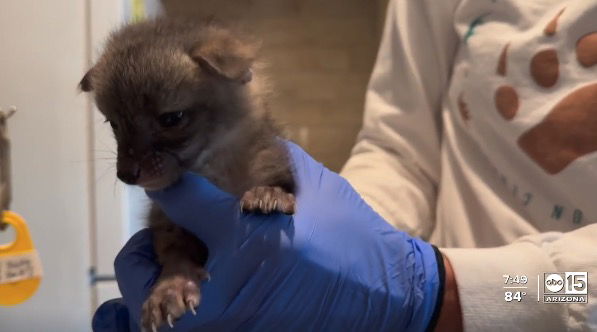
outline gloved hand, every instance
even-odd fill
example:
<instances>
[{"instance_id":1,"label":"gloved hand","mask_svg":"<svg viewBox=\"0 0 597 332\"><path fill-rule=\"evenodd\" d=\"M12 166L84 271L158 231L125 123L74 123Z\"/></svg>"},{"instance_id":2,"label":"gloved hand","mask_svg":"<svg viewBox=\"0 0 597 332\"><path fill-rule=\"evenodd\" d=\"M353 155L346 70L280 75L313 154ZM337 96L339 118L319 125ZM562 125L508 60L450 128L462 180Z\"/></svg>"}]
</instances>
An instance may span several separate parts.
<instances>
[{"instance_id":1,"label":"gloved hand","mask_svg":"<svg viewBox=\"0 0 597 332\"><path fill-rule=\"evenodd\" d=\"M296 215L245 215L240 213L237 199L219 189L200 176L188 174L179 182L166 190L148 193L164 210L174 222L190 231L205 242L209 249L209 257L206 268L212 277L202 285L202 298L196 317L188 313L174 324L176 331L200 330L213 331L421 331L428 327L441 299L443 283L443 263L436 249L429 244L393 228L369 207L343 178L322 166L296 145L288 143L298 186ZM115 264L117 280L132 319L138 323L142 305L161 269L155 261L150 231L143 230L132 237L117 257Z\"/></svg>"}]
</instances>

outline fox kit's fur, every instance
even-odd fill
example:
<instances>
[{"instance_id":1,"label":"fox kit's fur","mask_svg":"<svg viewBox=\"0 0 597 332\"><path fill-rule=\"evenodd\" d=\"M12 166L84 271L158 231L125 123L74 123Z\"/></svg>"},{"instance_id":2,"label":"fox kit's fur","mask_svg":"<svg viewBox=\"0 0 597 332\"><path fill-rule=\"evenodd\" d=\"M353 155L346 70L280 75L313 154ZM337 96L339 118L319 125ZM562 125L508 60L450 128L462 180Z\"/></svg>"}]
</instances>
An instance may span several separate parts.
<instances>
[{"instance_id":1,"label":"fox kit's fur","mask_svg":"<svg viewBox=\"0 0 597 332\"><path fill-rule=\"evenodd\" d=\"M97 106L112 126L118 147L117 175L125 183L139 185L148 190L159 190L173 183L187 170L203 175L224 190L238 196L243 210L267 213L276 211L293 214L295 185L285 147L277 138L278 134L266 110L267 97L254 64L256 47L228 30L210 23L179 22L161 18L127 25L111 35L99 60L80 82L81 90L93 93ZM143 328L154 329L166 322L171 323L187 310L194 311L199 302L199 282L208 275L202 267L207 258L207 251L202 242L181 228L173 224L157 206L153 205L149 214L149 227L153 230L156 255L163 268L161 274L143 308L142 322ZM184 303L176 302L179 295Z\"/></svg>"}]
</instances>

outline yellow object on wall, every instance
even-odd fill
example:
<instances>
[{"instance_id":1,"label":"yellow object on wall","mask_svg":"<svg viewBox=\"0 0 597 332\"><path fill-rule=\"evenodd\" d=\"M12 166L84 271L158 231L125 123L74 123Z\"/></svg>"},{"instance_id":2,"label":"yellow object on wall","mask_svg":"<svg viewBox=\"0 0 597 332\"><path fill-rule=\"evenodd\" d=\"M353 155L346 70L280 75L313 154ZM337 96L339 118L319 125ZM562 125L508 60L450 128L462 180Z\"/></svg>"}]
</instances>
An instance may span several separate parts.
<instances>
[{"instance_id":1,"label":"yellow object on wall","mask_svg":"<svg viewBox=\"0 0 597 332\"><path fill-rule=\"evenodd\" d=\"M41 282L42 276L41 262L37 251L34 246L27 226L24 219L16 213L9 211L4 211L3 221L11 226L15 229L16 237L14 242L4 245L0 245L0 306L11 306L16 305L25 301L35 294Z\"/></svg>"},{"instance_id":2,"label":"yellow object on wall","mask_svg":"<svg viewBox=\"0 0 597 332\"><path fill-rule=\"evenodd\" d=\"M132 20L134 21L138 21L143 19L146 17L145 2L144 0L131 0L132 2Z\"/></svg>"}]
</instances>

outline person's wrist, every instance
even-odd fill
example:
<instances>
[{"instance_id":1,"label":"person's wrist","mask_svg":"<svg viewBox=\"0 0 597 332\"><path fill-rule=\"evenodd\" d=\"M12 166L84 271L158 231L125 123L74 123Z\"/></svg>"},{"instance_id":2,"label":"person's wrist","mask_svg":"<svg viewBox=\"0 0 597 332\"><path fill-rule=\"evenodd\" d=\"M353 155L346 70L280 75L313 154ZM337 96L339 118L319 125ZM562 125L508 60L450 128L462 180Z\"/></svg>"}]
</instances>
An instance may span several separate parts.
<instances>
[{"instance_id":1,"label":"person's wrist","mask_svg":"<svg viewBox=\"0 0 597 332\"><path fill-rule=\"evenodd\" d=\"M437 284L434 308L429 322L426 327L425 331L434 331L438 323L440 312L442 308L443 304L443 300L445 280L445 272L444 259L442 254L439 250L435 245L429 245L432 249L435 256L434 262L437 269Z\"/></svg>"},{"instance_id":2,"label":"person's wrist","mask_svg":"<svg viewBox=\"0 0 597 332\"><path fill-rule=\"evenodd\" d=\"M412 302L413 307L412 317L408 320L412 323L402 328L405 330L412 331L433 331L438 322L438 319L442 303L444 291L444 277L445 273L443 263L443 257L437 247L419 238L409 238L409 245L414 247L413 257L420 263L415 270L419 282L414 283L413 287L418 288L418 292L424 292L424 297L417 296L412 298L418 302Z\"/></svg>"},{"instance_id":3,"label":"person's wrist","mask_svg":"<svg viewBox=\"0 0 597 332\"><path fill-rule=\"evenodd\" d=\"M463 326L462 315L456 280L454 271L450 262L446 256L442 255L445 272L444 293L437 323L434 330L440 332L447 331L463 331Z\"/></svg>"}]
</instances>

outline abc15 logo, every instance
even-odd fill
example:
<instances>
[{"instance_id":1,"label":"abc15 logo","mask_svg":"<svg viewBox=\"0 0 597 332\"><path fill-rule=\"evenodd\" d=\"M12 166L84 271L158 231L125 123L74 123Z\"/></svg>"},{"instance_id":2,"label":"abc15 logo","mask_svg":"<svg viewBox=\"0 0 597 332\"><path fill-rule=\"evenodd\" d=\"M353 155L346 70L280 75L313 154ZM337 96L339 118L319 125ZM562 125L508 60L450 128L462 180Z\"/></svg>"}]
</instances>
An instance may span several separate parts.
<instances>
[{"instance_id":1,"label":"abc15 logo","mask_svg":"<svg viewBox=\"0 0 597 332\"><path fill-rule=\"evenodd\" d=\"M555 294L578 295L588 295L588 272L556 272L554 273L544 273L544 294Z\"/></svg>"}]
</instances>

